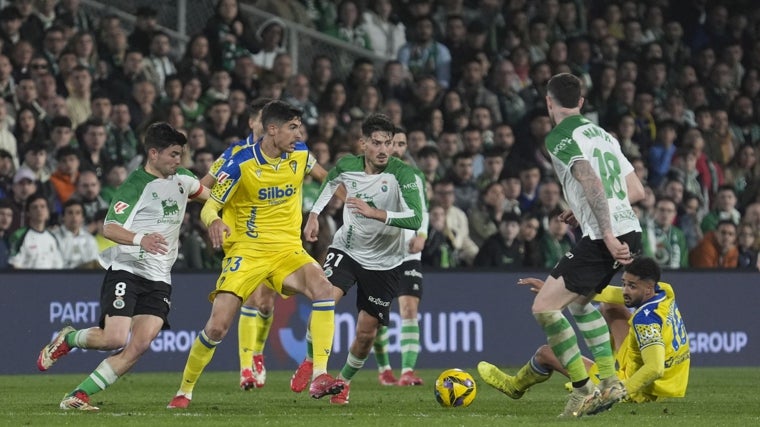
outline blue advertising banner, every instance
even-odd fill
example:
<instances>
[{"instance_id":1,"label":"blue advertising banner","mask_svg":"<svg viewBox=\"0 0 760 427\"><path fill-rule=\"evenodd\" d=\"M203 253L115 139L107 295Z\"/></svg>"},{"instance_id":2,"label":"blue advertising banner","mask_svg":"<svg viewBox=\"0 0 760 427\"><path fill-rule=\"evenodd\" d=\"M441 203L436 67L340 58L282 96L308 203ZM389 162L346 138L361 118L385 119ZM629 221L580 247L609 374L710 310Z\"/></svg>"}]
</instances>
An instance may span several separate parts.
<instances>
[{"instance_id":1,"label":"blue advertising banner","mask_svg":"<svg viewBox=\"0 0 760 427\"><path fill-rule=\"evenodd\" d=\"M518 278L532 275L525 273L502 273L438 272L425 274L425 293L420 307L421 351L418 364L419 368L473 367L482 359L504 365L521 365L545 339L530 312L533 296L528 289L517 285ZM99 295L103 272L13 272L0 274L4 295L0 303L0 318L4 345L0 347L0 374L19 374L36 372L35 360L39 351L63 325L70 324L76 328L84 328L97 324L99 317ZM690 339L693 366L760 366L760 328L757 306L760 296L757 273L722 272L667 272L664 279L673 284ZM178 273L173 276L174 286L170 319L172 330L162 332L136 366L135 371L182 371L191 343L208 318L211 307L207 297L217 275L209 273ZM265 350L268 369L294 369L305 354L304 335L311 304L305 297L298 296L277 301L273 326ZM356 316L354 290L339 302L336 312L336 330L330 368L337 369L344 363L353 335ZM76 350L52 370L58 373L88 373L106 356L106 352ZM237 329L233 326L207 370L238 370ZM391 361L394 366L399 366L400 317L394 304L391 320ZM371 357L367 367L375 365ZM533 273L543 278L546 273Z\"/></svg>"}]
</instances>

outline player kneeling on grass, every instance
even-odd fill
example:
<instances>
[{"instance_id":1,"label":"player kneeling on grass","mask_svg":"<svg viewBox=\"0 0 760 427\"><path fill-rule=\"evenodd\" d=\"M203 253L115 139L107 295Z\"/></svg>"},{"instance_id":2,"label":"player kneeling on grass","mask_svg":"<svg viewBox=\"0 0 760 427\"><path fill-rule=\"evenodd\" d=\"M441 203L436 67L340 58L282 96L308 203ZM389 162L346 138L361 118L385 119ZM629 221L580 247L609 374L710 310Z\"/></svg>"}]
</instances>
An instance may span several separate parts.
<instances>
[{"instance_id":1,"label":"player kneeling on grass","mask_svg":"<svg viewBox=\"0 0 760 427\"><path fill-rule=\"evenodd\" d=\"M650 258L642 257L636 259L626 267L622 277L622 287L609 286L595 298L596 301L615 304L621 304L634 309L630 316L628 333L617 348L616 359L618 366L617 376L625 386L626 392L624 399L634 402L650 402L669 397L684 397L687 387L690 364L689 340L671 285L659 281L661 272L657 262ZM490 363L479 362L478 371L485 382L514 399L518 399L532 386L547 380L554 370L568 376L549 346L541 346L528 363L521 368L515 376L508 375ZM602 399L597 407L592 409L588 414L595 414L610 408L613 403ZM534 292L544 284L539 279L521 279L520 283L531 285ZM588 368L592 365L591 359L583 358Z\"/></svg>"},{"instance_id":2,"label":"player kneeling on grass","mask_svg":"<svg viewBox=\"0 0 760 427\"><path fill-rule=\"evenodd\" d=\"M166 123L155 123L148 128L144 144L148 159L146 165L132 173L114 195L105 222L103 234L118 244L100 254L100 264L107 270L101 290L101 316L99 326L77 331L69 326L62 329L50 344L42 349L37 362L38 368L44 372L73 348L104 350L122 350L105 359L89 376L61 401L60 409L99 410L89 403L89 396L104 389L112 384L135 364L161 330L170 328L166 318L170 310L171 287L171 269L178 255L179 234L188 199L207 200L210 192L188 171L179 167L183 148L186 142L186 137Z\"/></svg>"}]
</instances>

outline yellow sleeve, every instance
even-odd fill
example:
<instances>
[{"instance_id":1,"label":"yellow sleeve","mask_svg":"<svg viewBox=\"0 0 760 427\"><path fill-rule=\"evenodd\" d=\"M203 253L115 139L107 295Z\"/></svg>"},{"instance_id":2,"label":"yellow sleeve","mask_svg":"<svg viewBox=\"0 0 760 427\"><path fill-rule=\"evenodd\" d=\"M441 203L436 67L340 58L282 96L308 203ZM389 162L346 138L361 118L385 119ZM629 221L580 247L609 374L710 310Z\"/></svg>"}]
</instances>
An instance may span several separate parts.
<instances>
[{"instance_id":1,"label":"yellow sleeve","mask_svg":"<svg viewBox=\"0 0 760 427\"><path fill-rule=\"evenodd\" d=\"M641 354L643 361L643 365L629 378L623 381L629 394L635 394L658 379L661 378L664 372L665 354L665 349L664 345L650 345L641 350Z\"/></svg>"},{"instance_id":2,"label":"yellow sleeve","mask_svg":"<svg viewBox=\"0 0 760 427\"><path fill-rule=\"evenodd\" d=\"M204 205L201 211L200 216L202 222L208 227L214 220L219 219L218 213L222 208L224 206L213 198L209 198Z\"/></svg>"},{"instance_id":3,"label":"yellow sleeve","mask_svg":"<svg viewBox=\"0 0 760 427\"><path fill-rule=\"evenodd\" d=\"M614 286L608 286L600 293L594 297L594 301L605 303L624 304L623 296L622 291L622 287Z\"/></svg>"}]
</instances>

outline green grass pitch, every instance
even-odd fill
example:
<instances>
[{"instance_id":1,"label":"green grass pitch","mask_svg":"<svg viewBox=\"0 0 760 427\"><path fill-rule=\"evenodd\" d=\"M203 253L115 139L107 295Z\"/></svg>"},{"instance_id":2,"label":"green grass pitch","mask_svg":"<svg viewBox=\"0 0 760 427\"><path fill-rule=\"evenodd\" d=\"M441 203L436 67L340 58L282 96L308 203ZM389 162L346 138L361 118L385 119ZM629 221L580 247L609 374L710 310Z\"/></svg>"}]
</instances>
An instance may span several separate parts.
<instances>
[{"instance_id":1,"label":"green grass pitch","mask_svg":"<svg viewBox=\"0 0 760 427\"><path fill-rule=\"evenodd\" d=\"M166 405L176 390L181 373L129 373L108 390L93 396L92 402L102 409L97 414L58 410L58 403L63 395L82 380L84 375L45 374L0 376L0 425L19 426L41 426L70 425L79 427L132 425L151 426L217 426L270 425L319 427L326 426L497 426L581 423L585 425L628 426L760 426L760 368L692 368L687 397L661 403L616 405L610 412L577 420L559 420L555 417L563 408L567 394L563 389L564 377L556 375L548 382L535 387L520 400L514 401L481 382L475 367L467 368L478 384L477 396L469 408L442 408L436 403L432 388L438 371L424 370L419 372L426 382L420 387L382 387L377 383L375 370L362 370L353 381L349 405L345 407L331 406L327 397L320 400L310 399L306 393L294 394L288 389L291 372L281 371L269 372L266 388L244 392L237 388L238 376L237 372L208 372L202 376L194 394L194 399L189 410L166 410Z\"/></svg>"}]
</instances>

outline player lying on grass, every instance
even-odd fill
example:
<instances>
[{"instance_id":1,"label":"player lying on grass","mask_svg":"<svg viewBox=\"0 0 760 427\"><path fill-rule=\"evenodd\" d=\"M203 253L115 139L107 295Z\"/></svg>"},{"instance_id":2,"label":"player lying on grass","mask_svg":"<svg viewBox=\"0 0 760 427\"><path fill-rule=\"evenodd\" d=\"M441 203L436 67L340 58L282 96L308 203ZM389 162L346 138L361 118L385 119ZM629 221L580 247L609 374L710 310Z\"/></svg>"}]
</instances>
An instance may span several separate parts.
<instances>
[{"instance_id":1,"label":"player lying on grass","mask_svg":"<svg viewBox=\"0 0 760 427\"><path fill-rule=\"evenodd\" d=\"M633 308L629 321L630 328L624 339L616 347L617 375L625 386L627 394L625 400L636 402L650 402L669 397L683 397L687 387L690 363L690 356L688 336L676 302L673 288L668 284L660 281L660 268L652 258L639 257L626 267L622 277L622 287L609 286L594 299L600 302L616 304L624 303L626 307ZM568 376L549 346L544 345L538 349L532 358L512 377L488 362L479 362L478 371L485 382L514 399L519 399L531 386L546 381L554 370ZM543 284L540 279L521 279L519 283L530 285L532 291L537 292ZM595 414L608 409L612 405L604 404L593 408L588 414ZM592 364L589 359L583 358L588 369Z\"/></svg>"}]
</instances>

